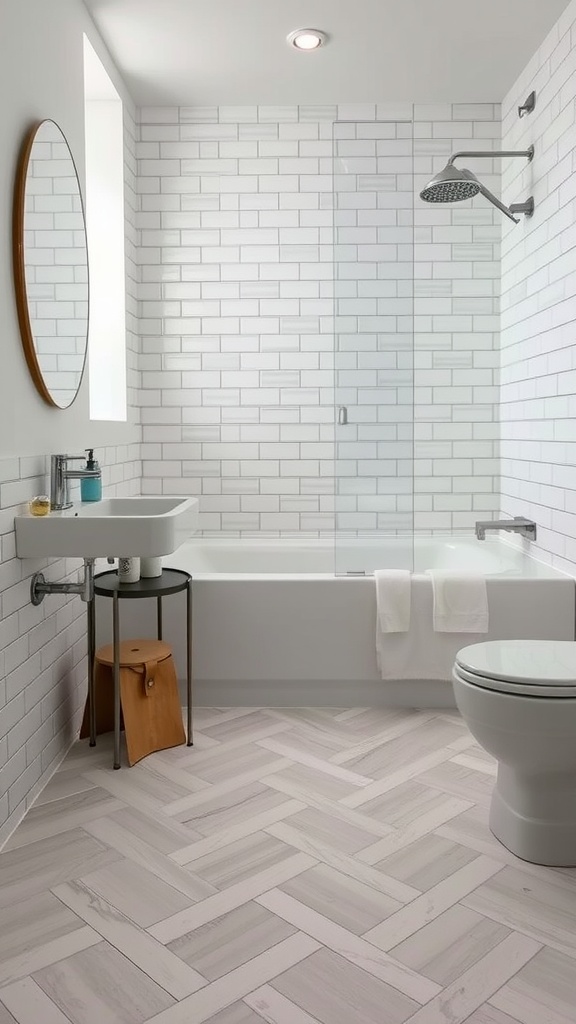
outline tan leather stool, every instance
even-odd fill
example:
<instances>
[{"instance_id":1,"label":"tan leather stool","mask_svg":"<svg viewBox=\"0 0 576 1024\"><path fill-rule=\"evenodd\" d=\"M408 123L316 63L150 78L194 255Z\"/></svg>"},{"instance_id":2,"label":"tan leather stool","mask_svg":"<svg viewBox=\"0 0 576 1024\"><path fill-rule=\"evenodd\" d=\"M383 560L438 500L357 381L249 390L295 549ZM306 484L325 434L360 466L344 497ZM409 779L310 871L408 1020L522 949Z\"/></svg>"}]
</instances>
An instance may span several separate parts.
<instances>
[{"instance_id":1,"label":"tan leather stool","mask_svg":"<svg viewBox=\"0 0 576 1024\"><path fill-rule=\"evenodd\" d=\"M186 742L175 668L170 645L160 640L138 639L122 641L120 645L120 684L121 726L124 730L129 766L133 764L151 752L175 746ZM113 645L107 645L96 650L94 671L96 726L97 734L114 730ZM81 738L89 735L89 716L87 702L80 734Z\"/></svg>"}]
</instances>

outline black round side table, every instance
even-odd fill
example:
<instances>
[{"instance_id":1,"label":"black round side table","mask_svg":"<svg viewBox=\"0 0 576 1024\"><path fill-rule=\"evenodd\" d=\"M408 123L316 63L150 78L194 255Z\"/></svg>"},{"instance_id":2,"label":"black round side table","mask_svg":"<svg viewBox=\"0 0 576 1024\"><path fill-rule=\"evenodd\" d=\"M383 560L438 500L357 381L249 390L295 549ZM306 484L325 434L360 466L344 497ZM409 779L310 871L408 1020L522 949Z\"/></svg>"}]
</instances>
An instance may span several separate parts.
<instances>
[{"instance_id":1,"label":"black round side table","mask_svg":"<svg viewBox=\"0 0 576 1024\"><path fill-rule=\"evenodd\" d=\"M192 714L192 577L187 571L176 569L164 569L159 577L141 579L135 583L120 583L116 570L106 571L95 576L94 583L94 593L100 596L113 598L113 638L114 660L113 672L114 694L114 769L120 769L120 634L119 601L123 599L140 599L157 597L157 639L162 640L162 597L186 591L187 655L187 746L193 746ZM94 678L93 657L89 670L90 745L94 746L96 742Z\"/></svg>"}]
</instances>

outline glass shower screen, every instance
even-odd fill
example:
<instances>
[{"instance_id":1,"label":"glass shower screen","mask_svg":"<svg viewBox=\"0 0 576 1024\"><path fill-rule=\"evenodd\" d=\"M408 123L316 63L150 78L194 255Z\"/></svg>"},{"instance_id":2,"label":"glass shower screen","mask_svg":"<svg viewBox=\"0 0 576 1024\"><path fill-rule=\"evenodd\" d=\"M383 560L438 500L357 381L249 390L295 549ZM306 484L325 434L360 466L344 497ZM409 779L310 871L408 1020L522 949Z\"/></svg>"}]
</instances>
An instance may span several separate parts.
<instances>
[{"instance_id":1,"label":"glass shower screen","mask_svg":"<svg viewBox=\"0 0 576 1024\"><path fill-rule=\"evenodd\" d=\"M335 122L333 128L333 177L335 444L335 573L370 573L379 568L413 568L413 392L414 386L413 155L411 122Z\"/></svg>"}]
</instances>

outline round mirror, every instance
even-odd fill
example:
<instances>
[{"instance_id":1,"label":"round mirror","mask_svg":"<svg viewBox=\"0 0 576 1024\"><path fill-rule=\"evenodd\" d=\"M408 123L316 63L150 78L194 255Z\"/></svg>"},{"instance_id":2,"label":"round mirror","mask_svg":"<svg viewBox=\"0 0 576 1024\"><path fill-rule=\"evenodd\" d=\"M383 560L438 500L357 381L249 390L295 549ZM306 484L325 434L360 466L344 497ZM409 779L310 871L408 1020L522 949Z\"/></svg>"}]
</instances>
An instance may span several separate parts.
<instances>
[{"instance_id":1,"label":"round mirror","mask_svg":"<svg viewBox=\"0 0 576 1024\"><path fill-rule=\"evenodd\" d=\"M13 229L15 286L18 315L26 360L37 390L50 405L66 409L76 397L84 369L87 347L89 291L86 229L81 192L77 172L66 138L53 120L44 120L32 128L25 140L20 157L15 188Z\"/></svg>"}]
</instances>

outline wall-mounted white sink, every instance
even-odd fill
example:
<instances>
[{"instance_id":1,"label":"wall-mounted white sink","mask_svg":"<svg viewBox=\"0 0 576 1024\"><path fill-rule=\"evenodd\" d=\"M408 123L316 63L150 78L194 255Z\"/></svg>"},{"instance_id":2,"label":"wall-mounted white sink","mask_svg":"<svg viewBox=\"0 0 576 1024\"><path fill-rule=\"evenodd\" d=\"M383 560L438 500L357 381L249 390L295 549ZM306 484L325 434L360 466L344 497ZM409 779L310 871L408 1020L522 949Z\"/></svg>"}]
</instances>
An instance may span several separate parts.
<instances>
[{"instance_id":1,"label":"wall-mounted white sink","mask_svg":"<svg viewBox=\"0 0 576 1024\"><path fill-rule=\"evenodd\" d=\"M90 558L112 556L159 556L172 553L198 528L198 499L175 496L167 497L142 497L108 498L92 503L76 503L71 508L42 517L26 514L15 516L16 543L17 555L22 558L67 557Z\"/></svg>"}]
</instances>

